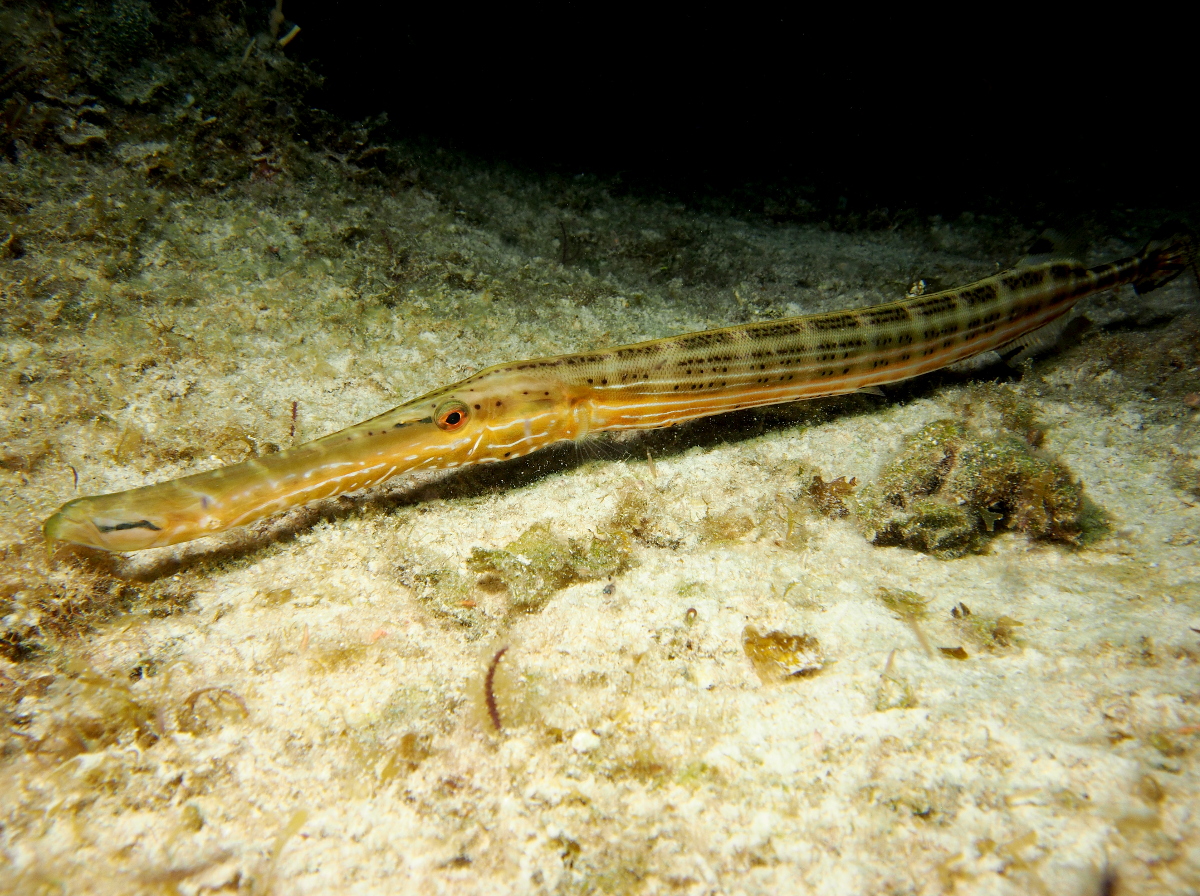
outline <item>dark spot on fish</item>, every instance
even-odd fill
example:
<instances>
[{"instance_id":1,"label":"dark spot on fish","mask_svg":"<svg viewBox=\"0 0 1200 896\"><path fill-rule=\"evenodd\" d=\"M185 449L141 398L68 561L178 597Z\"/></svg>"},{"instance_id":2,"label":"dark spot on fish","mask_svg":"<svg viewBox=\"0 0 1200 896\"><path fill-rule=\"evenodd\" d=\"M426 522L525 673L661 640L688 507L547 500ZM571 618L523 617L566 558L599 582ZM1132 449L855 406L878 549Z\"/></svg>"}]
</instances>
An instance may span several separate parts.
<instances>
[{"instance_id":1,"label":"dark spot on fish","mask_svg":"<svg viewBox=\"0 0 1200 896\"><path fill-rule=\"evenodd\" d=\"M133 522L126 522L108 526L98 523L96 524L97 530L103 533L143 528L153 531L161 531L160 527L156 526L148 520L140 520Z\"/></svg>"}]
</instances>

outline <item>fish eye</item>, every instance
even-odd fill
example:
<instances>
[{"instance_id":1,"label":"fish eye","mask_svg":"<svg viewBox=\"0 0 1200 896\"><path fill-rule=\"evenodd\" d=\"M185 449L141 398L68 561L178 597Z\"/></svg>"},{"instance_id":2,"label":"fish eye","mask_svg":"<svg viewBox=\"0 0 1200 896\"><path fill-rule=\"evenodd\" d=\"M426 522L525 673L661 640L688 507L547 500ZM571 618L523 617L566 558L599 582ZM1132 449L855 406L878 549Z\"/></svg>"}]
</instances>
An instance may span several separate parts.
<instances>
[{"instance_id":1,"label":"fish eye","mask_svg":"<svg viewBox=\"0 0 1200 896\"><path fill-rule=\"evenodd\" d=\"M446 402L438 408L435 417L436 424L440 429L450 432L457 430L465 423L468 415L468 408L464 403L455 400Z\"/></svg>"}]
</instances>

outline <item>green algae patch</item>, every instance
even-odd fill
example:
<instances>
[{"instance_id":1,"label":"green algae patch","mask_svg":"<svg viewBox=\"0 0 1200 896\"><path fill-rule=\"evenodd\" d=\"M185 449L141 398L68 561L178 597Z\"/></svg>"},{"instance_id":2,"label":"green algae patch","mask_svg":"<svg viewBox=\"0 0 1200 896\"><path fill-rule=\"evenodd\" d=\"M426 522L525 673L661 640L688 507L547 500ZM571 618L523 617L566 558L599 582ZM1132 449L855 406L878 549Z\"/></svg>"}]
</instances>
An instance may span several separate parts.
<instances>
[{"instance_id":1,"label":"green algae patch","mask_svg":"<svg viewBox=\"0 0 1200 896\"><path fill-rule=\"evenodd\" d=\"M916 592L905 590L896 590L881 588L877 595L879 600L909 626L924 652L929 656L933 656L933 648L920 625L920 620L927 618L930 599Z\"/></svg>"},{"instance_id":2,"label":"green algae patch","mask_svg":"<svg viewBox=\"0 0 1200 896\"><path fill-rule=\"evenodd\" d=\"M974 614L965 604L960 602L951 609L951 616L958 631L978 646L991 652L1021 646L1021 640L1016 631L1025 624L1007 615ZM966 658L964 650L964 656L960 657L952 653L948 654L956 658Z\"/></svg>"},{"instance_id":3,"label":"green algae patch","mask_svg":"<svg viewBox=\"0 0 1200 896\"><path fill-rule=\"evenodd\" d=\"M412 590L432 613L461 625L470 639L479 638L497 623L495 603L487 595L500 597L499 615L535 613L543 609L555 593L574 584L613 577L626 571L632 564L632 538L606 524L590 539L561 538L545 522L528 527L517 539L498 549L474 548L464 562L474 579L443 559L415 555L404 557L397 567L399 582Z\"/></svg>"},{"instance_id":4,"label":"green algae patch","mask_svg":"<svg viewBox=\"0 0 1200 896\"><path fill-rule=\"evenodd\" d=\"M919 620L928 617L928 609L931 599L914 591L880 588L878 594L879 600L889 609L905 620Z\"/></svg>"},{"instance_id":5,"label":"green algae patch","mask_svg":"<svg viewBox=\"0 0 1200 896\"><path fill-rule=\"evenodd\" d=\"M732 544L742 539L755 528L755 520L743 510L732 509L718 513L707 513L700 522L698 535L701 542L711 544Z\"/></svg>"},{"instance_id":6,"label":"green algae patch","mask_svg":"<svg viewBox=\"0 0 1200 896\"><path fill-rule=\"evenodd\" d=\"M591 581L624 572L630 564L630 551L626 538L611 532L599 535L587 542L575 539L561 539L552 533L549 524L533 525L504 548L491 550L475 548L467 561L468 567L479 575L478 584L487 590L507 592L511 609L518 612L536 612L544 607L554 593L576 583Z\"/></svg>"},{"instance_id":7,"label":"green algae patch","mask_svg":"<svg viewBox=\"0 0 1200 896\"><path fill-rule=\"evenodd\" d=\"M1103 512L1085 499L1081 486L1063 464L1038 452L1025 441L1007 432L988 437L955 420L940 420L929 424L910 437L898 457L861 493L857 519L864 534L877 546L900 545L948 560L980 549L994 533L1006 528L1025 533L1029 538L1079 545L1102 524Z\"/></svg>"},{"instance_id":8,"label":"green algae patch","mask_svg":"<svg viewBox=\"0 0 1200 896\"><path fill-rule=\"evenodd\" d=\"M414 592L435 614L452 620L472 630L477 629L482 621L476 607L468 581L454 570L445 567L427 568L411 561L399 565L399 581Z\"/></svg>"}]
</instances>

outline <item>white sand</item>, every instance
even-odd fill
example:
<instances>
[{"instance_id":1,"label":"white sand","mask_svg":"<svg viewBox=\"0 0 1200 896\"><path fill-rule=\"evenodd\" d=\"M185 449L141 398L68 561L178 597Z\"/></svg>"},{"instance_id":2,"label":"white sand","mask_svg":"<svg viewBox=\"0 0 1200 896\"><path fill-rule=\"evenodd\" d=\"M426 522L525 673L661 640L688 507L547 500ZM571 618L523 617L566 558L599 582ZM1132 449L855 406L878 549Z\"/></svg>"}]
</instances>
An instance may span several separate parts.
<instances>
[{"instance_id":1,"label":"white sand","mask_svg":"<svg viewBox=\"0 0 1200 896\"><path fill-rule=\"evenodd\" d=\"M1196 413L1176 403L1166 417L1137 382L1107 366L1096 335L1039 363L1014 389L1040 406L1047 427L1044 450L1066 463L1112 520L1112 534L1082 551L1001 533L983 553L948 561L867 543L851 521L822 517L797 498L812 473L870 481L916 428L988 399L971 381L873 401L874 410L794 423L769 413L600 448L594 460L560 451L510 468L406 482L258 528L117 560L115 570L144 596L90 630L52 639L51 684L14 704L26 727L0 765L0 890L7 892L543 893L1092 894L1109 865L1132 894L1200 891L1198 736L1200 732L1200 501L1178 486L1198 443ZM163 208L135 279L116 283L69 259L96 316L3 337L12 368L43 373L5 399L52 451L31 473L6 471L5 498L17 520L6 549L36 558L36 521L75 493L68 464L79 471L79 494L118 490L238 459L263 441L288 446L291 402L298 401L299 441L348 425L491 362L616 344L738 321L877 303L925 275L960 284L1013 260L985 239L989 224L966 220L934 227L929 235L855 234L701 217L678 207L593 194L591 211L566 215L585 261L559 263L559 208L533 185L483 170L434 189L336 195L320 184ZM537 522L564 538L589 539L631 490L647 498L653 538L633 541L629 572L559 590L539 613L506 619L504 594L478 588L466 561L474 547L501 548ZM741 645L745 626L816 636L827 662L820 674L764 685ZM1194 307L1195 285L1180 281L1142 300L1129 293L1092 304L1099 324ZM934 647L964 647L967 660L925 655L911 629L877 598L881 588L914 590L932 601L922 629ZM462 576L472 628L451 621L405 582L434 569ZM666 259L689 253L710 271L662 280L638 256L682 228ZM963 603L975 619L1016 619L1014 643L988 649L949 611ZM106 576L103 559L82 552L58 557L58 577ZM503 731L493 731L482 697L488 661L505 645L495 684ZM396 279L375 235L382 227L417 259ZM750 519L733 540L705 540L705 519ZM195 593L183 610L159 619L153 594ZM141 739L112 703L129 701L150 719ZM637 247L594 274L586 259L613 252L613 239ZM475 197L474 225L455 215L452 198ZM1137 248L1114 239L1097 249L1097 261ZM6 663L0 671L23 682L37 665ZM80 718L109 719L91 738ZM787 508L799 528L786 540Z\"/></svg>"}]
</instances>

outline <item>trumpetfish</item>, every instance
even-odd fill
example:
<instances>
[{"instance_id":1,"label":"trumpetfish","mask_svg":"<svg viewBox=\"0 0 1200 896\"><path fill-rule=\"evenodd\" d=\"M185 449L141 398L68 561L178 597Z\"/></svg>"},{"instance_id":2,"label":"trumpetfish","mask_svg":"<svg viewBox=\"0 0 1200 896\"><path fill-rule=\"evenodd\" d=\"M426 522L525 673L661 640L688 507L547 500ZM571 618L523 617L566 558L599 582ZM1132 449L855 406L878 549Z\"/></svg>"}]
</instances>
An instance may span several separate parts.
<instances>
[{"instance_id":1,"label":"trumpetfish","mask_svg":"<svg viewBox=\"0 0 1200 896\"><path fill-rule=\"evenodd\" d=\"M1048 344L1079 299L1127 283L1143 293L1166 283L1195 261L1190 237L1178 235L1150 241L1138 254L1091 268L1075 260L1054 258L1032 262L961 287L861 309L809 315L709 330L614 348L497 365L412 400L374 418L282 452L143 487L69 501L43 524L47 542L68 542L110 551L134 551L184 542L246 524L309 502L377 485L399 474L508 460L561 441L578 440L595 433L660 428L725 412L872 389L952 365L989 351L1032 350Z\"/></svg>"}]
</instances>

